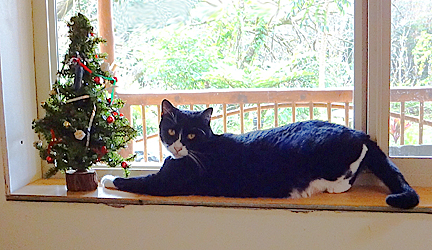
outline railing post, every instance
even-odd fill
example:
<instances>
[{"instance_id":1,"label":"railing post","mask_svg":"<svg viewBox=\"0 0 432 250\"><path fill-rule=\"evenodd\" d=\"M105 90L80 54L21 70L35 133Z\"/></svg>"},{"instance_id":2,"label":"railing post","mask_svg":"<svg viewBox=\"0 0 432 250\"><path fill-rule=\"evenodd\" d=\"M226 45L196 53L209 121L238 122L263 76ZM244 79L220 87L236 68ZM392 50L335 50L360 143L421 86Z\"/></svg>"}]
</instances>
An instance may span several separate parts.
<instances>
[{"instance_id":1,"label":"railing post","mask_svg":"<svg viewBox=\"0 0 432 250\"><path fill-rule=\"evenodd\" d=\"M424 118L424 102L422 101L420 101L420 111L419 117L419 143L420 145L423 144L423 134Z\"/></svg>"},{"instance_id":2,"label":"railing post","mask_svg":"<svg viewBox=\"0 0 432 250\"><path fill-rule=\"evenodd\" d=\"M158 136L159 146L159 161L162 162L163 158L162 146L162 142L160 136ZM158 104L157 107L158 117L158 121L162 120L161 119L161 105ZM160 130L158 125L158 134L160 134Z\"/></svg>"},{"instance_id":3,"label":"railing post","mask_svg":"<svg viewBox=\"0 0 432 250\"><path fill-rule=\"evenodd\" d=\"M274 121L275 127L278 127L279 126L278 121L278 104L276 101L274 104Z\"/></svg>"},{"instance_id":4,"label":"railing post","mask_svg":"<svg viewBox=\"0 0 432 250\"><path fill-rule=\"evenodd\" d=\"M148 156L147 143L148 143L147 139L147 135L146 118L146 107L145 105L141 105L142 111L142 119L143 137L143 158L146 163L148 160Z\"/></svg>"},{"instance_id":5,"label":"railing post","mask_svg":"<svg viewBox=\"0 0 432 250\"><path fill-rule=\"evenodd\" d=\"M224 133L228 132L227 131L227 107L226 103L223 103L223 128Z\"/></svg>"},{"instance_id":6,"label":"railing post","mask_svg":"<svg viewBox=\"0 0 432 250\"><path fill-rule=\"evenodd\" d=\"M244 133L244 104L242 103L238 104L240 105L240 129L241 133Z\"/></svg>"},{"instance_id":7,"label":"railing post","mask_svg":"<svg viewBox=\"0 0 432 250\"><path fill-rule=\"evenodd\" d=\"M133 126L132 120L131 109L131 105L126 103L122 109L121 110L125 118L126 117L129 121L130 125ZM128 143L126 148L121 150L120 153L121 156L125 158L126 158L131 154L133 154L133 141L129 142L131 143Z\"/></svg>"},{"instance_id":8,"label":"railing post","mask_svg":"<svg viewBox=\"0 0 432 250\"><path fill-rule=\"evenodd\" d=\"M260 130L261 128L261 107L260 103L257 103L257 129Z\"/></svg>"},{"instance_id":9,"label":"railing post","mask_svg":"<svg viewBox=\"0 0 432 250\"><path fill-rule=\"evenodd\" d=\"M401 106L400 121L400 139L400 145L404 145L405 135L404 136L405 132L405 102L401 102Z\"/></svg>"},{"instance_id":10,"label":"railing post","mask_svg":"<svg viewBox=\"0 0 432 250\"><path fill-rule=\"evenodd\" d=\"M345 104L345 126L349 127L349 104L347 101Z\"/></svg>"},{"instance_id":11,"label":"railing post","mask_svg":"<svg viewBox=\"0 0 432 250\"><path fill-rule=\"evenodd\" d=\"M296 103L294 102L292 102L292 108L291 106L292 112L292 123L295 123L296 121Z\"/></svg>"},{"instance_id":12,"label":"railing post","mask_svg":"<svg viewBox=\"0 0 432 250\"><path fill-rule=\"evenodd\" d=\"M313 111L313 102L311 102L313 101L309 102L309 116L310 120L313 120L314 116Z\"/></svg>"},{"instance_id":13,"label":"railing post","mask_svg":"<svg viewBox=\"0 0 432 250\"><path fill-rule=\"evenodd\" d=\"M327 114L328 122L331 122L332 118L332 105L331 103L327 103Z\"/></svg>"}]
</instances>

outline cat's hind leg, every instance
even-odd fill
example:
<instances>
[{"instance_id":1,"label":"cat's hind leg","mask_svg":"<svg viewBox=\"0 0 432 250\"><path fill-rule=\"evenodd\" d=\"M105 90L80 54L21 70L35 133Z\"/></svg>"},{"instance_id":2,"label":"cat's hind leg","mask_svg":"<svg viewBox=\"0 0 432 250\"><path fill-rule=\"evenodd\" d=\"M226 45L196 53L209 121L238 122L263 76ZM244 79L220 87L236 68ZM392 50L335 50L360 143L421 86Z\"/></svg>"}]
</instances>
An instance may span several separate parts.
<instances>
[{"instance_id":1,"label":"cat's hind leg","mask_svg":"<svg viewBox=\"0 0 432 250\"><path fill-rule=\"evenodd\" d=\"M348 170L344 174L333 181L327 180L323 178L317 179L310 182L308 187L307 187L302 191L295 189L289 194L291 198L302 198L313 196L311 195L324 192L333 193L342 193L347 191L351 188L357 174L357 172L362 162L366 155L368 148L363 144L363 148L357 160L350 164Z\"/></svg>"},{"instance_id":2,"label":"cat's hind leg","mask_svg":"<svg viewBox=\"0 0 432 250\"><path fill-rule=\"evenodd\" d=\"M394 163L390 160L378 146L375 142L371 141L368 144L369 151L365 158L365 163L368 167L377 177L383 181L386 186L391 190L391 194L387 196L386 200L387 204L394 207L406 209L416 207L419 203L419 197L415 190L410 186Z\"/></svg>"},{"instance_id":3,"label":"cat's hind leg","mask_svg":"<svg viewBox=\"0 0 432 250\"><path fill-rule=\"evenodd\" d=\"M326 190L329 193L342 193L348 191L351 187L352 186L349 181L348 179L344 179L344 177L340 177L338 180L331 182L328 183Z\"/></svg>"},{"instance_id":4,"label":"cat's hind leg","mask_svg":"<svg viewBox=\"0 0 432 250\"><path fill-rule=\"evenodd\" d=\"M362 162L365 157L368 150L367 146L363 144L362 150L358 159L352 163L351 163L347 172L336 180L337 181L330 182L329 181L328 186L326 191L329 193L342 193L348 191L351 187L354 181L358 171Z\"/></svg>"}]
</instances>

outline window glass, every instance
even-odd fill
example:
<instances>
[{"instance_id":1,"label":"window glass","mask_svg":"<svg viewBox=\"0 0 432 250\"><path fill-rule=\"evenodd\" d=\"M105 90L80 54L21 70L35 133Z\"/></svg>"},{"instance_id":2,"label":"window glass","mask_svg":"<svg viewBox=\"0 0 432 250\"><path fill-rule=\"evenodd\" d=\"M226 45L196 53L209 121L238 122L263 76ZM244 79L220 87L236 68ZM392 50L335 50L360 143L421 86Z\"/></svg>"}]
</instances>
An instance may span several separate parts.
<instances>
[{"instance_id":1,"label":"window glass","mask_svg":"<svg viewBox=\"0 0 432 250\"><path fill-rule=\"evenodd\" d=\"M390 78L391 96L389 134L390 155L395 156L432 156L432 76L431 72L432 48L432 1L428 0L424 1L416 0L392 0L391 39L391 74Z\"/></svg>"},{"instance_id":2,"label":"window glass","mask_svg":"<svg viewBox=\"0 0 432 250\"><path fill-rule=\"evenodd\" d=\"M174 94L178 100L196 100L184 103L172 101L184 108L201 110L211 105L214 109L212 127L216 133L230 132L237 133L283 125L292 122L313 119L327 120L353 127L352 103L354 60L354 5L352 0L315 1L309 0L291 1L223 0L215 1L181 0L174 1L164 0L152 1L118 0L113 2L112 7L114 30L116 75L119 79L117 93L130 107L130 120L140 132L140 137L131 147L138 156L137 161L160 161L164 156L158 137L159 102L140 104L143 99L153 100L169 93ZM73 15L80 12L88 16L97 31L99 25L97 20L98 6L96 1L57 0L59 58L66 52L68 42L66 22ZM219 89L225 89L209 98L202 98L191 92L178 92L185 90L199 90L203 93L214 93ZM125 93L143 93L136 99ZM234 90L241 89L241 93L235 95ZM150 94L157 97L146 99ZM293 91L301 88L303 92Z\"/></svg>"}]
</instances>

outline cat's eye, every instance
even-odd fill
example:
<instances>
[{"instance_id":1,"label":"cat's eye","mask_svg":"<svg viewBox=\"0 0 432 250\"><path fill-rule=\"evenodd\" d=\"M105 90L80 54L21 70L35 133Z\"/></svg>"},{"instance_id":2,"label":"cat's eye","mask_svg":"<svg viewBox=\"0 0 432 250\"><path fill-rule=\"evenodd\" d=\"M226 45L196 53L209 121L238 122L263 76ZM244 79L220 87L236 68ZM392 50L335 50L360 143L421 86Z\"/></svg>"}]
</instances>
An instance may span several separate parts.
<instances>
[{"instance_id":1,"label":"cat's eye","mask_svg":"<svg viewBox=\"0 0 432 250\"><path fill-rule=\"evenodd\" d=\"M188 134L187 138L190 140L194 139L196 135L194 134Z\"/></svg>"},{"instance_id":2,"label":"cat's eye","mask_svg":"<svg viewBox=\"0 0 432 250\"><path fill-rule=\"evenodd\" d=\"M174 129L168 129L168 133L170 136L174 136L176 133Z\"/></svg>"}]
</instances>

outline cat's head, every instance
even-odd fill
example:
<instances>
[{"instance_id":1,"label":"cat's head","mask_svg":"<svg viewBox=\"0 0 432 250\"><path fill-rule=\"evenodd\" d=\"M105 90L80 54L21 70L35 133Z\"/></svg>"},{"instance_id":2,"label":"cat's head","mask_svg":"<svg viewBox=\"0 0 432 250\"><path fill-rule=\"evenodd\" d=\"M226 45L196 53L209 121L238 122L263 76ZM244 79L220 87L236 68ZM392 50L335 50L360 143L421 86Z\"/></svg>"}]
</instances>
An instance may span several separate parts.
<instances>
[{"instance_id":1,"label":"cat's head","mask_svg":"<svg viewBox=\"0 0 432 250\"><path fill-rule=\"evenodd\" d=\"M199 148L199 144L206 141L213 133L210 127L210 121L213 109L209 108L203 111L180 110L176 108L167 100L162 100L162 118L159 126L160 130L160 137L163 143L176 159L189 155L190 151L193 151Z\"/></svg>"}]
</instances>

